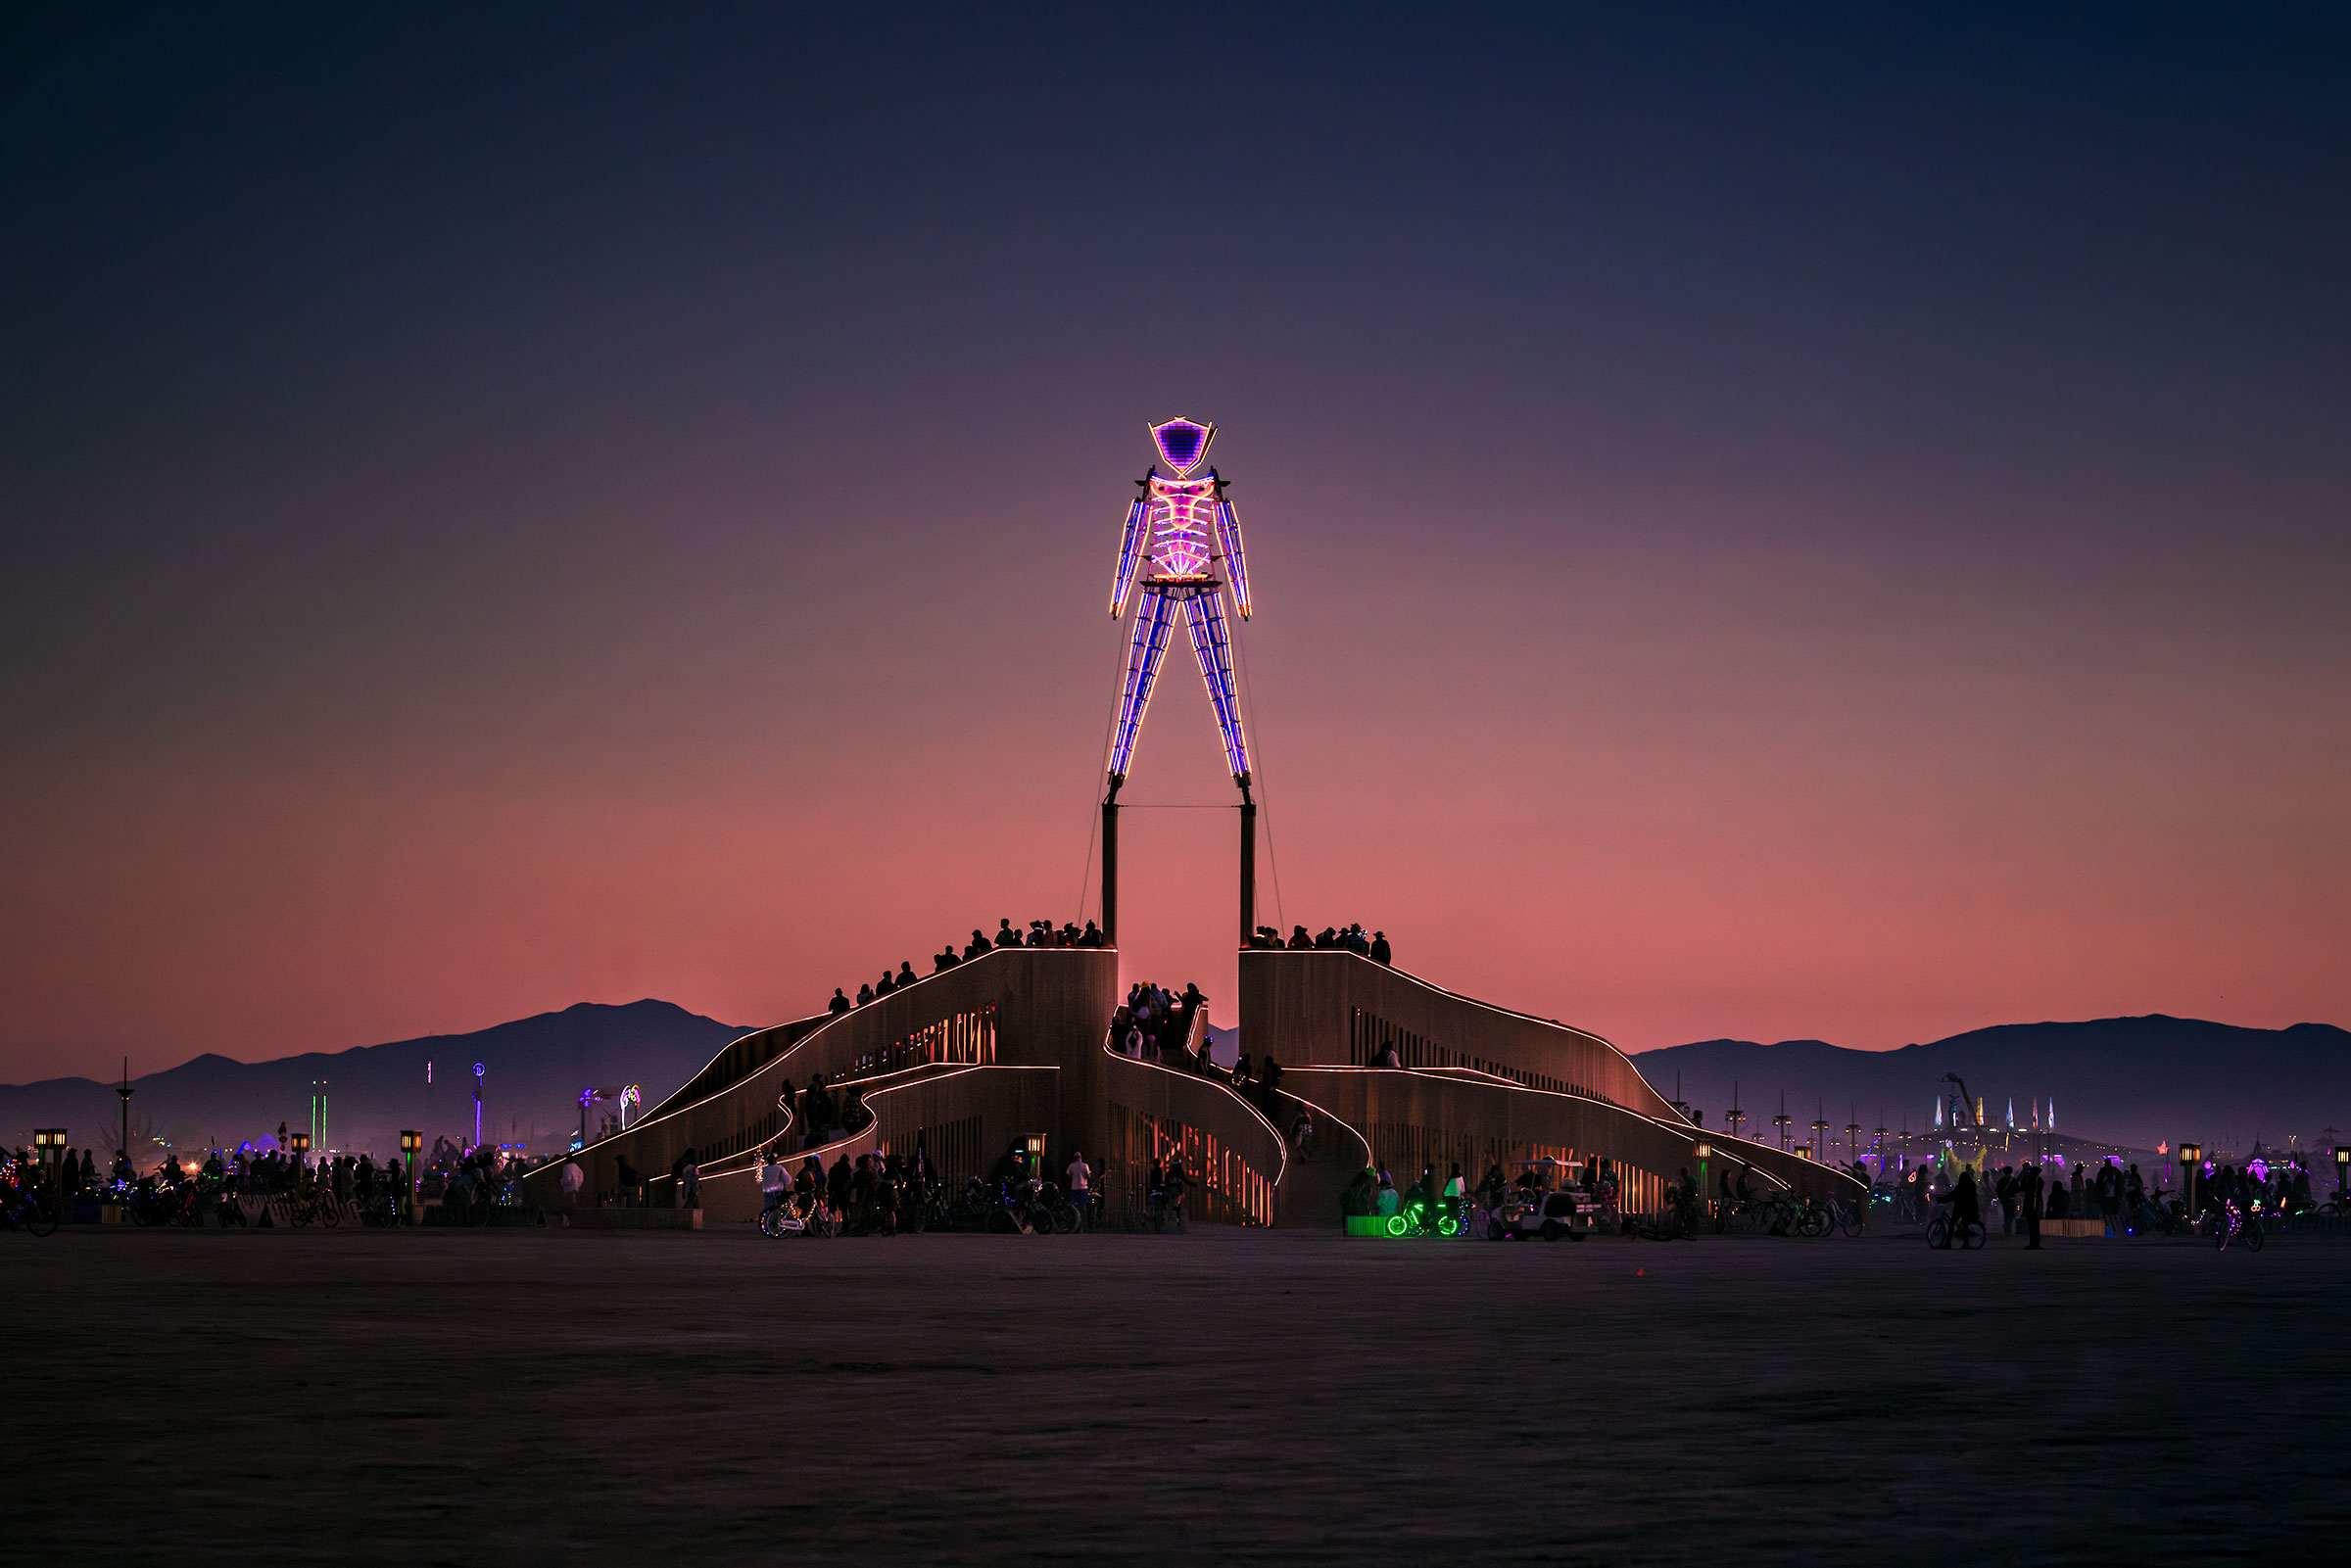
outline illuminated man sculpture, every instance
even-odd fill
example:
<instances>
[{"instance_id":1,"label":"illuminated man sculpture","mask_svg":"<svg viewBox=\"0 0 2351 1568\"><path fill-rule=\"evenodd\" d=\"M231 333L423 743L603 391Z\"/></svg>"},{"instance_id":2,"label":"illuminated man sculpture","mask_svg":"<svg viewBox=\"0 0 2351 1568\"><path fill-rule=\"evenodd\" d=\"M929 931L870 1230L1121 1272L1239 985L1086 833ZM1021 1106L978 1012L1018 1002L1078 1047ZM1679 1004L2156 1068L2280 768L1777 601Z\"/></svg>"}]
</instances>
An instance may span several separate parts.
<instances>
[{"instance_id":1,"label":"illuminated man sculpture","mask_svg":"<svg viewBox=\"0 0 2351 1568\"><path fill-rule=\"evenodd\" d=\"M1138 583L1140 588L1108 773L1112 798L1122 784L1174 624L1179 613L1187 623L1198 662L1220 726L1231 772L1246 803L1250 798L1250 767L1233 682L1231 656L1221 590L1228 582L1235 609L1246 620L1252 611L1239 527L1214 467L1197 479L1216 426L1176 418L1150 428L1160 457L1176 476L1164 479L1154 468L1138 483L1145 493L1132 502L1127 517L1110 608L1113 619L1122 615ZM1226 576L1222 581L1213 569L1221 563Z\"/></svg>"}]
</instances>

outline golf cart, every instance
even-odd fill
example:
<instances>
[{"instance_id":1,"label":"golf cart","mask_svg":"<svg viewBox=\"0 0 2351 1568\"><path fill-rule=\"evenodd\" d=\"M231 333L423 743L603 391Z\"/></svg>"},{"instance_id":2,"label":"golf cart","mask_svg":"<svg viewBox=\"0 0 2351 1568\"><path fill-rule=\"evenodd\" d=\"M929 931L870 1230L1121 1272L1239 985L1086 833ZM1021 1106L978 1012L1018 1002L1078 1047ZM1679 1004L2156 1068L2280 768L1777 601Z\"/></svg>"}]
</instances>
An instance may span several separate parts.
<instances>
[{"instance_id":1,"label":"golf cart","mask_svg":"<svg viewBox=\"0 0 2351 1568\"><path fill-rule=\"evenodd\" d=\"M1530 1192L1514 1183L1508 1188L1498 1209L1489 1217L1486 1233L1489 1240L1540 1238L1550 1242L1565 1238L1581 1242L1595 1231L1603 1207L1591 1193L1579 1185L1566 1185L1554 1190ZM1557 1161L1547 1160L1527 1164L1558 1168Z\"/></svg>"}]
</instances>

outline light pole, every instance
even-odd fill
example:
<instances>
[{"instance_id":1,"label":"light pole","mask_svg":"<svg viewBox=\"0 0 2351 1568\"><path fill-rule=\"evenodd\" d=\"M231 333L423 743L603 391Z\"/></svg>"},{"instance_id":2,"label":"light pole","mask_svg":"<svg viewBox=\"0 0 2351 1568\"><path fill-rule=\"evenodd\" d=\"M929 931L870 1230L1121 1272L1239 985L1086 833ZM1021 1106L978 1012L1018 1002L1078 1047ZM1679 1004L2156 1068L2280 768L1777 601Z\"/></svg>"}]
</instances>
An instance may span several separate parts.
<instances>
[{"instance_id":1,"label":"light pole","mask_svg":"<svg viewBox=\"0 0 2351 1568\"><path fill-rule=\"evenodd\" d=\"M61 1128L36 1128L34 1132L34 1146L41 1164L46 1166L54 1166L62 1158L62 1152L66 1145L69 1129Z\"/></svg>"},{"instance_id":2,"label":"light pole","mask_svg":"<svg viewBox=\"0 0 2351 1568\"><path fill-rule=\"evenodd\" d=\"M481 1111L483 1082L485 1075L485 1065L479 1061L472 1065L472 1073L476 1081L473 1093L474 1118L473 1146L479 1148L481 1141Z\"/></svg>"},{"instance_id":3,"label":"light pole","mask_svg":"<svg viewBox=\"0 0 2351 1568\"><path fill-rule=\"evenodd\" d=\"M123 1158L127 1159L128 1136L127 1114L129 1099L135 1091L129 1084L127 1076L127 1058L125 1054L123 1062L121 1082L117 1090L121 1102L121 1141L119 1147L119 1153Z\"/></svg>"},{"instance_id":4,"label":"light pole","mask_svg":"<svg viewBox=\"0 0 2351 1568\"><path fill-rule=\"evenodd\" d=\"M2333 1159L2337 1170L2338 1184L2338 1202L2345 1193L2347 1178L2351 1178L2351 1147L2337 1142L2333 1150Z\"/></svg>"},{"instance_id":5,"label":"light pole","mask_svg":"<svg viewBox=\"0 0 2351 1568\"><path fill-rule=\"evenodd\" d=\"M1712 1150L1710 1143L1702 1140L1693 1147L1698 1165L1699 1195L1702 1212L1710 1216L1713 1212L1712 1190L1707 1181L1707 1168Z\"/></svg>"},{"instance_id":6,"label":"light pole","mask_svg":"<svg viewBox=\"0 0 2351 1568\"><path fill-rule=\"evenodd\" d=\"M2198 1212L2196 1202L2196 1178L2202 1156L2201 1145L2184 1141L2180 1147L2180 1160L2182 1164L2187 1215L2192 1225Z\"/></svg>"}]
</instances>

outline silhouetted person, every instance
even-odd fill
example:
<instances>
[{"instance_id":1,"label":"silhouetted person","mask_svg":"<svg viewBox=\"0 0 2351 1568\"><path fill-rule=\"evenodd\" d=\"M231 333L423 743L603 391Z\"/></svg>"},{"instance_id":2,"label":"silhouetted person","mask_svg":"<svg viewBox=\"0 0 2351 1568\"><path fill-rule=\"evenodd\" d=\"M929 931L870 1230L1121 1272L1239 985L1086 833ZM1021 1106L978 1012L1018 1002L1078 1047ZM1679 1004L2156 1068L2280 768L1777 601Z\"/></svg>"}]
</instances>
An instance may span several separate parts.
<instances>
[{"instance_id":1,"label":"silhouetted person","mask_svg":"<svg viewBox=\"0 0 2351 1568\"><path fill-rule=\"evenodd\" d=\"M1315 944L1302 925L1295 925L1287 945L1290 950L1300 950L1311 949Z\"/></svg>"},{"instance_id":2,"label":"silhouetted person","mask_svg":"<svg viewBox=\"0 0 2351 1568\"><path fill-rule=\"evenodd\" d=\"M2018 1177L2018 1195L2027 1242L2027 1250L2040 1250L2040 1229L2042 1203L2042 1173L2039 1164L2027 1164Z\"/></svg>"},{"instance_id":3,"label":"silhouetted person","mask_svg":"<svg viewBox=\"0 0 2351 1568\"><path fill-rule=\"evenodd\" d=\"M856 998L856 1005L861 1007L872 1003L876 998L876 994L871 984L862 984Z\"/></svg>"},{"instance_id":4,"label":"silhouetted person","mask_svg":"<svg viewBox=\"0 0 2351 1568\"><path fill-rule=\"evenodd\" d=\"M902 960L899 972L895 977L894 984L901 989L918 983L918 977L912 968L910 961Z\"/></svg>"},{"instance_id":5,"label":"silhouetted person","mask_svg":"<svg viewBox=\"0 0 2351 1568\"><path fill-rule=\"evenodd\" d=\"M827 1014L838 1017L852 1010L853 1004L847 999L840 987L836 987L831 1000L827 1006Z\"/></svg>"},{"instance_id":6,"label":"silhouetted person","mask_svg":"<svg viewBox=\"0 0 2351 1568\"><path fill-rule=\"evenodd\" d=\"M1370 942L1368 955L1374 962L1384 965L1392 965L1392 951L1391 946L1383 931L1375 931Z\"/></svg>"},{"instance_id":7,"label":"silhouetted person","mask_svg":"<svg viewBox=\"0 0 2351 1568\"><path fill-rule=\"evenodd\" d=\"M1016 948L1022 945L1021 934L1012 928L1008 918L1002 918L992 943L997 948Z\"/></svg>"},{"instance_id":8,"label":"silhouetted person","mask_svg":"<svg viewBox=\"0 0 2351 1568\"><path fill-rule=\"evenodd\" d=\"M1951 1195L1954 1223L1961 1227L1971 1223L1980 1224L1982 1219L1979 1194L1972 1168L1963 1166L1959 1180Z\"/></svg>"},{"instance_id":9,"label":"silhouetted person","mask_svg":"<svg viewBox=\"0 0 2351 1568\"><path fill-rule=\"evenodd\" d=\"M1079 945L1085 948L1102 948L1105 944L1103 935L1094 921L1088 920L1079 939Z\"/></svg>"}]
</instances>

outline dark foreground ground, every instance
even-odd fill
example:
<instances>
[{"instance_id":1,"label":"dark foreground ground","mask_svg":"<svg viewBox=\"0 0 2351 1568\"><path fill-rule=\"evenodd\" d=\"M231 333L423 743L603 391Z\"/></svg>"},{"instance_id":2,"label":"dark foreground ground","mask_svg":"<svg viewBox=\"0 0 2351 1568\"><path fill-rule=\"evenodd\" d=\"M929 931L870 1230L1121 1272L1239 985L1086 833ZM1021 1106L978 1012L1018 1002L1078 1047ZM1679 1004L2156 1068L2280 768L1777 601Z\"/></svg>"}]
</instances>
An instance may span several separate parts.
<instances>
[{"instance_id":1,"label":"dark foreground ground","mask_svg":"<svg viewBox=\"0 0 2351 1568\"><path fill-rule=\"evenodd\" d=\"M9 1371L0 1558L21 1563L365 1560L393 1563L972 1561L1594 1562L2169 1562L2342 1552L2351 1493L2331 1437L2351 1438L2351 1354L2338 1328L2351 1299L2351 1242L2293 1237L2255 1257L2186 1244L2062 1244L1936 1255L1910 1238L1503 1245L1375 1242L1288 1233L769 1242L747 1233L103 1231L0 1235L0 1342Z\"/></svg>"}]
</instances>

